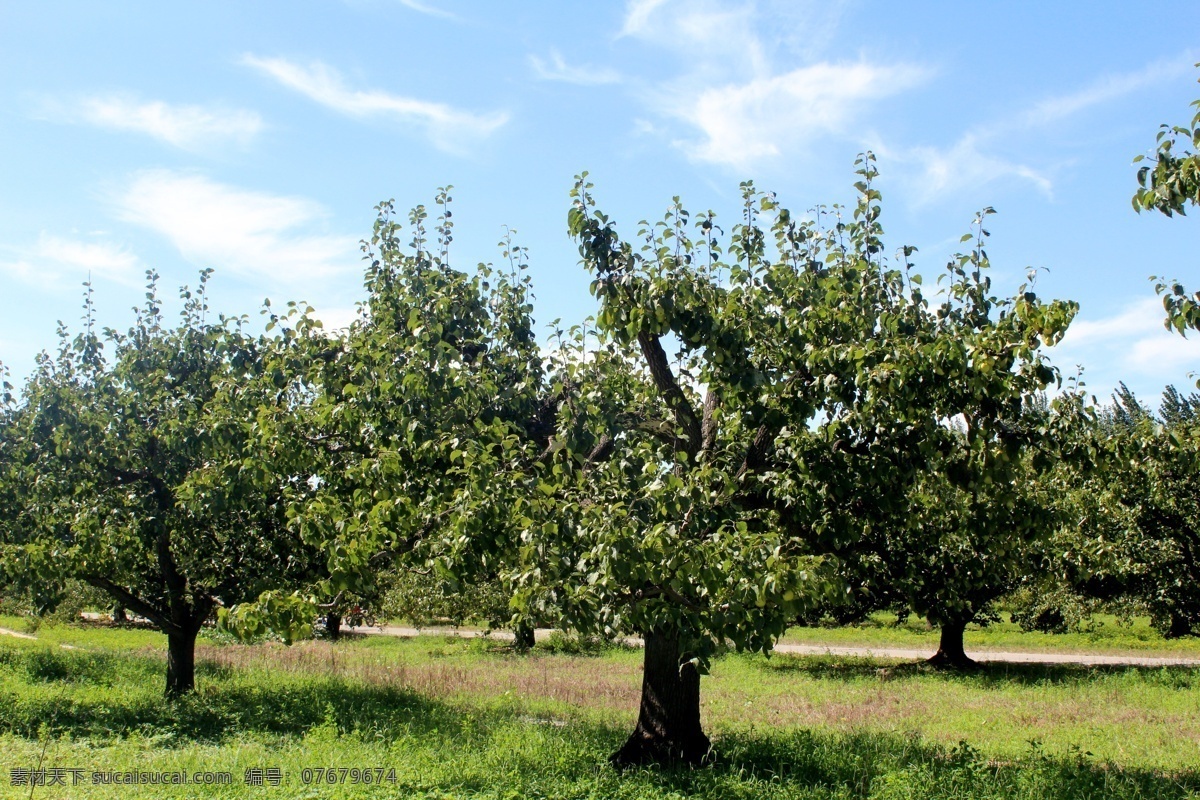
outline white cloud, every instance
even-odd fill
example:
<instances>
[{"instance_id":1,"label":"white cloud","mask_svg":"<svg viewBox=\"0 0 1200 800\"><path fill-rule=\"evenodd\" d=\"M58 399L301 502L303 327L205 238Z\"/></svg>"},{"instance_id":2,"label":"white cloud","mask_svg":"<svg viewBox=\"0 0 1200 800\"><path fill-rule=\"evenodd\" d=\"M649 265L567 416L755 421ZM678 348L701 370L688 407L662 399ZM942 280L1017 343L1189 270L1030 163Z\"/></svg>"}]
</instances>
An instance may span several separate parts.
<instances>
[{"instance_id":1,"label":"white cloud","mask_svg":"<svg viewBox=\"0 0 1200 800\"><path fill-rule=\"evenodd\" d=\"M610 68L603 68L586 65L574 66L568 65L557 50L551 50L548 62L535 55L529 55L528 60L536 75L543 80L560 81L580 85L599 85L617 83L621 81L621 74Z\"/></svg>"},{"instance_id":2,"label":"white cloud","mask_svg":"<svg viewBox=\"0 0 1200 800\"><path fill-rule=\"evenodd\" d=\"M911 180L918 205L933 201L940 195L982 185L1002 178L1013 177L1030 182L1047 197L1053 194L1053 184L1047 172L1026 164L1018 163L988 153L995 144L1063 120L1098 105L1112 101L1150 85L1188 73L1193 59L1189 57L1155 62L1135 72L1106 76L1077 91L1041 100L1024 110L992 123L971 128L949 147L920 146L893 149L875 144L874 150L899 162L915 162L921 165L922 171Z\"/></svg>"},{"instance_id":3,"label":"white cloud","mask_svg":"<svg viewBox=\"0 0 1200 800\"><path fill-rule=\"evenodd\" d=\"M1072 324L1061 343L1050 351L1051 360L1066 374L1072 374L1076 364L1084 366L1089 391L1103 398L1113 391L1119 381L1125 381L1144 401L1153 398L1167 385L1190 386L1186 374L1200 369L1200 339L1194 335L1186 339L1164 327L1165 314L1161 301L1151 294L1130 303L1117 313L1107 317L1089 319L1085 311Z\"/></svg>"},{"instance_id":4,"label":"white cloud","mask_svg":"<svg viewBox=\"0 0 1200 800\"><path fill-rule=\"evenodd\" d=\"M1078 113L1091 107L1111 101L1154 84L1180 77L1190 73L1194 59L1188 57L1154 62L1135 72L1106 76L1075 92L1045 99L1037 103L1017 118L1014 128L1025 128L1045 125Z\"/></svg>"},{"instance_id":5,"label":"white cloud","mask_svg":"<svg viewBox=\"0 0 1200 800\"><path fill-rule=\"evenodd\" d=\"M702 82L767 76L770 71L763 43L756 29L758 17L753 4L732 5L716 0L636 0L628 5L624 26L618 38L629 36L676 53L686 66L687 79L698 85Z\"/></svg>"},{"instance_id":6,"label":"white cloud","mask_svg":"<svg viewBox=\"0 0 1200 800\"><path fill-rule=\"evenodd\" d=\"M833 35L841 5L830 11L828 4L736 2L713 0L633 0L628 3L620 37L631 37L677 55L682 68L678 75L643 91L643 101L658 114L685 125L700 136L680 135L678 128L667 137L693 160L726 165L745 171L768 159L791 156L818 136L850 132L869 102L902 92L925 81L929 71L917 64L875 63L865 56L851 63L813 57ZM795 67L798 53L809 63ZM772 63L773 59L788 64L785 68Z\"/></svg>"},{"instance_id":7,"label":"white cloud","mask_svg":"<svg viewBox=\"0 0 1200 800\"><path fill-rule=\"evenodd\" d=\"M426 15L435 16L450 19L458 19L454 14L443 9L420 2L417 0L398 0L402 5L410 9Z\"/></svg>"},{"instance_id":8,"label":"white cloud","mask_svg":"<svg viewBox=\"0 0 1200 800\"><path fill-rule=\"evenodd\" d=\"M647 28L649 20L655 10L665 4L666 0L627 0L626 14L623 26L618 36L634 36L643 33Z\"/></svg>"},{"instance_id":9,"label":"white cloud","mask_svg":"<svg viewBox=\"0 0 1200 800\"><path fill-rule=\"evenodd\" d=\"M186 259L201 267L212 267L245 277L292 284L342 274L359 268L358 242L353 237L312 232L323 228L327 210L312 200L247 190L218 183L199 175L159 170L138 173L126 190L114 199L119 218L141 225L166 237Z\"/></svg>"},{"instance_id":10,"label":"white cloud","mask_svg":"<svg viewBox=\"0 0 1200 800\"><path fill-rule=\"evenodd\" d=\"M199 150L229 142L244 146L257 135L264 125L260 116L253 111L194 105L173 105L160 101L142 101L128 94L106 94L80 98L69 102L47 101L40 110L40 116L68 122L89 124L107 129L145 134L179 148L187 150Z\"/></svg>"},{"instance_id":11,"label":"white cloud","mask_svg":"<svg viewBox=\"0 0 1200 800\"><path fill-rule=\"evenodd\" d=\"M866 101L898 93L921 82L927 73L919 67L904 65L881 66L861 62L852 64L819 63L783 74L756 79L746 83L706 89L673 110L674 114L688 121L705 135L700 141L676 141L693 159L726 164L743 169L763 158L780 155L785 146L805 143L816 135L843 130Z\"/></svg>"},{"instance_id":12,"label":"white cloud","mask_svg":"<svg viewBox=\"0 0 1200 800\"><path fill-rule=\"evenodd\" d=\"M35 245L9 249L12 259L0 260L0 270L25 284L46 289L59 288L68 282L82 282L90 277L108 280L129 286L139 285L143 269L137 256L126 247L104 240L90 241L64 238L43 232Z\"/></svg>"},{"instance_id":13,"label":"white cloud","mask_svg":"<svg viewBox=\"0 0 1200 800\"><path fill-rule=\"evenodd\" d=\"M488 137L508 121L508 114L500 111L481 114L460 110L448 105L393 94L379 90L355 90L346 86L340 74L328 65L315 61L306 66L280 58L263 58L247 54L242 59L243 64L257 69L285 86L306 96L318 103L347 116L358 117L387 116L423 132L437 148L460 154L469 150L470 145Z\"/></svg>"},{"instance_id":14,"label":"white cloud","mask_svg":"<svg viewBox=\"0 0 1200 800\"><path fill-rule=\"evenodd\" d=\"M312 316L320 320L323 324L323 328L328 334L346 330L352 322L360 319L360 313L357 307L331 307L322 309L318 307Z\"/></svg>"},{"instance_id":15,"label":"white cloud","mask_svg":"<svg viewBox=\"0 0 1200 800\"><path fill-rule=\"evenodd\" d=\"M881 144L872 147L878 154L896 163L917 163L921 170L921 174L910 182L915 186L914 196L918 204L928 203L947 193L955 192L967 187L978 187L1003 178L1015 178L1031 182L1045 195L1052 196L1053 184L1048 177L1031 166L1013 162L982 152L979 144L987 139L976 132L967 132L949 149L922 146L901 150L892 150Z\"/></svg>"}]
</instances>

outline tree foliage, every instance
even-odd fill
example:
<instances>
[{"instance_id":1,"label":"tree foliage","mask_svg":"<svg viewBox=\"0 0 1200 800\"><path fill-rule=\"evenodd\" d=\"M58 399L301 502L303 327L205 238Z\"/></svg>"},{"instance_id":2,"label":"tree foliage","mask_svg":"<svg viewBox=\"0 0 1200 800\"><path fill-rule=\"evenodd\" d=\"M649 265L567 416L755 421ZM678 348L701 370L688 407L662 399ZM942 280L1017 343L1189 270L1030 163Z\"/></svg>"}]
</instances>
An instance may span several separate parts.
<instances>
[{"instance_id":1,"label":"tree foliage","mask_svg":"<svg viewBox=\"0 0 1200 800\"><path fill-rule=\"evenodd\" d=\"M17 403L10 405L4 424L4 482L15 497L1 533L0 558L7 575L35 587L51 587L75 578L106 592L131 611L147 618L168 635L167 693L178 694L193 688L193 640L214 609L252 597L285 579L297 541L285 526L278 484L289 478L274 476L264 483L261 463L243 457L242 431L218 409L223 384L248 380L258 366L255 350L239 331L239 319L207 320L206 270L195 293L184 289L182 319L176 328L165 327L154 274L134 325L124 334L108 328L97 335L88 289L84 330L72 338L61 325L58 357L41 356ZM273 480L276 491L262 491Z\"/></svg>"},{"instance_id":2,"label":"tree foliage","mask_svg":"<svg viewBox=\"0 0 1200 800\"><path fill-rule=\"evenodd\" d=\"M1132 200L1135 211L1157 210L1167 216L1186 214L1187 205L1200 205L1200 145L1200 99L1190 104L1198 109L1188 125L1171 126L1163 123L1156 138L1157 145L1152 165L1139 167L1137 174L1139 186ZM1154 278L1157 292L1162 296L1167 315L1167 327L1173 327L1183 335L1188 328L1200 331L1200 292L1190 293L1177 281ZM1139 155L1134 159L1135 163L1143 161L1145 156Z\"/></svg>"},{"instance_id":3,"label":"tree foliage","mask_svg":"<svg viewBox=\"0 0 1200 800\"><path fill-rule=\"evenodd\" d=\"M1171 637L1186 635L1200 629L1200 439L1200 394L1182 395L1172 387L1165 391L1157 416L1122 384L1109 406L1102 409L1086 432L1097 455L1094 468L1080 473L1060 496L1073 513L1074 524L1057 536L1058 552L1051 561L1053 572L1063 576L1065 587L1082 597L1105 602L1117 602L1147 611L1159 632Z\"/></svg>"},{"instance_id":4,"label":"tree foliage","mask_svg":"<svg viewBox=\"0 0 1200 800\"><path fill-rule=\"evenodd\" d=\"M913 248L903 248L900 267L884 259L874 159L861 158L856 208L819 209L816 220L801 220L746 182L742 215L725 242L711 212L693 219L676 199L657 224L642 223L636 240L622 240L613 221L595 207L586 175L577 179L569 222L600 303L594 347L581 331L562 367L562 391L583 401L562 405L558 451L540 488L554 514L530 515L519 580L533 602L555 602L571 625L599 633L638 632L648 641L642 715L632 738L615 757L619 762L701 758L707 743L689 706L698 702L699 670L727 642L738 649L766 650L799 612L841 587L834 554L857 543L871 527L904 519L926 469L951 470L951 487L971 487L974 478L1004 479L1024 440L1035 437L1011 424L1026 397L1055 378L1036 351L1059 338L1074 312L1073 303L1041 303L1030 290L1002 303L991 298L982 249L951 264L944 302L931 304L907 264ZM946 421L966 414L969 428L955 432ZM669 669L649 661L669 657Z\"/></svg>"},{"instance_id":5,"label":"tree foliage","mask_svg":"<svg viewBox=\"0 0 1200 800\"><path fill-rule=\"evenodd\" d=\"M293 604L309 602L311 615L319 598L361 598L378 603L385 588L377 578L395 569L420 570L456 591L468 580L500 581L506 555L517 547L504 496L504 474L532 461L552 430L554 408L543 395L541 356L533 334L525 251L507 235L501 244L506 264L501 268L482 263L470 274L449 264L453 226L448 187L439 191L435 241L429 241L426 209L419 205L409 216L413 239L405 249L391 201L380 205L372 239L365 243L367 297L347 332L328 335L301 305L269 317L274 346L266 350L265 382L247 388L259 408L253 446L270 460L274 473L302 476L287 488L288 523L307 545L325 554L319 574L289 602L274 593L234 611L228 623L250 630L299 618Z\"/></svg>"}]
</instances>

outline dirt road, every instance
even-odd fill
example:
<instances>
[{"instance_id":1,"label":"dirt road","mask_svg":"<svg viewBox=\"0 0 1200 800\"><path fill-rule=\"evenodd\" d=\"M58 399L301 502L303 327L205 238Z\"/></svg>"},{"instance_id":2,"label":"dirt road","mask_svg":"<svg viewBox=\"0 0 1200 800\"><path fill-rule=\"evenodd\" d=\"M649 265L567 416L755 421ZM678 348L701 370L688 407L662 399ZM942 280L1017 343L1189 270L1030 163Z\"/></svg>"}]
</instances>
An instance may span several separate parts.
<instances>
[{"instance_id":1,"label":"dirt road","mask_svg":"<svg viewBox=\"0 0 1200 800\"><path fill-rule=\"evenodd\" d=\"M1096 666L1200 666L1200 658L1141 656L1132 653L1119 655L1101 654L994 651L983 649L970 652L971 657L981 662L1048 664L1072 664ZM776 645L775 652L799 655L829 655L918 661L928 659L933 653L928 650L905 648L854 647L813 644L783 644ZM444 635L474 638L485 636L502 641L512 641L513 635L507 631L486 632L473 629L431 628L418 628L395 626L349 629L358 633L404 637L414 637L422 635ZM540 628L536 634L539 641L549 636L552 631ZM624 640L626 644L641 647L641 639L631 637Z\"/></svg>"},{"instance_id":2,"label":"dirt road","mask_svg":"<svg viewBox=\"0 0 1200 800\"><path fill-rule=\"evenodd\" d=\"M981 662L1040 664L1070 664L1094 666L1139 666L1143 667L1200 666L1200 659L1181 657L1141 656L1134 653L1124 654L1104 654L1000 651L982 649L969 652L971 657ZM817 644L794 644L782 643L775 646L775 652L799 655L826 655L918 661L927 659L933 654L928 650L905 648L836 646ZM425 635L443 635L470 638L488 637L500 641L512 641L513 633L506 631L486 631L462 628L417 628L397 626L347 628L352 632L373 635L384 635L409 638ZM38 637L0 627L0 634L29 639ZM553 632L548 629L539 629L536 633L537 639L544 640ZM623 640L628 645L641 647L641 639L630 637ZM91 614L89 618L98 619L101 615ZM61 645L66 649L75 649L70 645Z\"/></svg>"}]
</instances>

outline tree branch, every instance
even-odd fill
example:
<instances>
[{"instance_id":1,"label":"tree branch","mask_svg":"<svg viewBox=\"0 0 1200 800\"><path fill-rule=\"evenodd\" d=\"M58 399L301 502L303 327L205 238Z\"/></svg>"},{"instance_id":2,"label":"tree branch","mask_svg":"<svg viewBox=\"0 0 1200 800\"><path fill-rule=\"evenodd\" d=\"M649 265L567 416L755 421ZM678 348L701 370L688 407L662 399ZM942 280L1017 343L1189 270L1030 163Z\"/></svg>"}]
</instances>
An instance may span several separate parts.
<instances>
[{"instance_id":1,"label":"tree branch","mask_svg":"<svg viewBox=\"0 0 1200 800\"><path fill-rule=\"evenodd\" d=\"M715 412L718 406L718 399L716 393L708 386L705 394L701 427L701 450L705 452L711 451L715 445L717 430Z\"/></svg>"},{"instance_id":2,"label":"tree branch","mask_svg":"<svg viewBox=\"0 0 1200 800\"><path fill-rule=\"evenodd\" d=\"M661 337L641 331L638 335L638 342L654 383L660 394L674 413L676 425L681 429L686 442L685 452L692 458L700 451L702 439L700 422L693 407L680 387L670 367L666 354L661 345Z\"/></svg>"},{"instance_id":3,"label":"tree branch","mask_svg":"<svg viewBox=\"0 0 1200 800\"><path fill-rule=\"evenodd\" d=\"M128 609L139 615L148 619L166 633L183 633L179 631L169 617L154 606L138 597L123 587L104 577L91 575L83 575L80 579L92 586L106 592Z\"/></svg>"},{"instance_id":4,"label":"tree branch","mask_svg":"<svg viewBox=\"0 0 1200 800\"><path fill-rule=\"evenodd\" d=\"M742 462L736 474L736 479L739 480L748 474L761 468L766 462L766 457L769 447L773 443L776 433L775 428L764 423L758 428L752 441L748 447Z\"/></svg>"}]
</instances>

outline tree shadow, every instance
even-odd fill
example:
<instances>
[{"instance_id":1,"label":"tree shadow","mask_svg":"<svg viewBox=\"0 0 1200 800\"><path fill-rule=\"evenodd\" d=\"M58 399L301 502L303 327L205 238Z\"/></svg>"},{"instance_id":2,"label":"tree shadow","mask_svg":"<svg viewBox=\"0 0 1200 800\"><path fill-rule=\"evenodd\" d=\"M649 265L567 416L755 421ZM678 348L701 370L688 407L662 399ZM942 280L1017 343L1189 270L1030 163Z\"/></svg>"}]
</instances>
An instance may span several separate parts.
<instances>
[{"instance_id":1,"label":"tree shadow","mask_svg":"<svg viewBox=\"0 0 1200 800\"><path fill-rule=\"evenodd\" d=\"M1193 770L1171 774L1098 762L1079 752L1051 756L1036 747L1020 758L1000 761L987 758L966 743L949 749L909 735L764 729L715 733L713 765L699 769L647 768L616 772L604 761L630 732L619 725L570 719L565 722L520 716L518 711L451 705L407 690L333 678L217 671L189 697L170 702L158 696L161 662L144 656L93 660L85 654L48 650L6 655L0 666L15 687L7 713L0 716L0 729L27 738L68 734L75 739L106 739L137 734L158 739L166 747L184 747L196 742L219 744L246 732L300 737L319 727L385 741L412 737L439 753L464 753L498 747L505 749L503 775L496 773L494 756L454 774L454 785L434 788L464 794L530 796L591 793L598 796L801 797L905 797L1182 798L1200 791L1200 775ZM1043 665L1005 665L1024 675L1046 673ZM102 670L116 670L106 686L88 682ZM818 666L828 674L844 674L845 668L829 661ZM1012 676L986 675L969 680L1010 680Z\"/></svg>"},{"instance_id":2,"label":"tree shadow","mask_svg":"<svg viewBox=\"0 0 1200 800\"><path fill-rule=\"evenodd\" d=\"M1200 667L1185 666L1100 665L995 662L981 661L976 669L960 671L934 668L925 662L898 662L894 660L852 656L775 654L770 658L751 658L747 660L754 668L771 673L802 675L813 679L854 681L873 677L883 681L918 676L935 676L949 681L970 683L981 688L1001 688L1012 686L1060 685L1066 686L1083 685L1109 681L1114 677L1134 677L1141 683L1175 689L1200 688Z\"/></svg>"},{"instance_id":3,"label":"tree shadow","mask_svg":"<svg viewBox=\"0 0 1200 800\"><path fill-rule=\"evenodd\" d=\"M933 798L990 797L1095 798L1185 798L1200 790L1200 773L1191 770L1168 774L1152 770L1123 768L1114 764L1097 762L1080 753L1051 757L1036 747L1019 759L1000 761L987 758L964 741L953 749L931 744L914 737L884 733L831 733L797 731L787 732L725 734L714 738L715 763L707 769L646 769L642 772L665 790L687 795L722 796L736 784L777 787L762 796L810 796L802 790L825 789L830 797L910 797Z\"/></svg>"},{"instance_id":4,"label":"tree shadow","mask_svg":"<svg viewBox=\"0 0 1200 800\"><path fill-rule=\"evenodd\" d=\"M63 703L56 697L39 709L26 702L23 715L14 715L4 728L17 735L34 738L42 730L54 735L69 734L74 738L115 738L133 734L152 735L167 734L180 745L197 742L217 744L241 733L264 733L300 736L321 725L334 726L339 733L360 732L386 739L409 735L422 736L436 735L450 739L479 735L489 724L491 716L511 716L499 712L468 715L444 703L402 689L371 686L331 679L276 686L204 685L188 696L175 700L115 696L112 701Z\"/></svg>"},{"instance_id":5,"label":"tree shadow","mask_svg":"<svg viewBox=\"0 0 1200 800\"><path fill-rule=\"evenodd\" d=\"M278 674L246 680L235 667L202 660L197 661L198 690L173 701L162 697L162 662L150 656L100 654L32 648L25 651L4 650L0 669L29 689L13 693L6 713L0 716L0 731L26 737L69 734L74 738L100 738L165 734L177 743L196 742L218 743L243 732L300 735L319 725L335 726L339 732L359 731L389 738L403 735L459 737L478 733L497 717L513 716L500 711L465 714L447 704L399 687L379 686L333 677Z\"/></svg>"}]
</instances>

